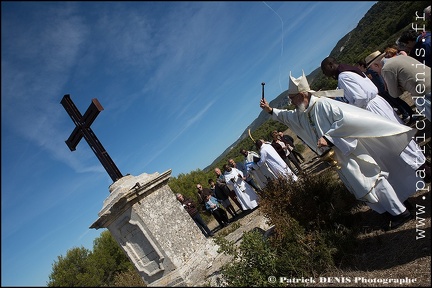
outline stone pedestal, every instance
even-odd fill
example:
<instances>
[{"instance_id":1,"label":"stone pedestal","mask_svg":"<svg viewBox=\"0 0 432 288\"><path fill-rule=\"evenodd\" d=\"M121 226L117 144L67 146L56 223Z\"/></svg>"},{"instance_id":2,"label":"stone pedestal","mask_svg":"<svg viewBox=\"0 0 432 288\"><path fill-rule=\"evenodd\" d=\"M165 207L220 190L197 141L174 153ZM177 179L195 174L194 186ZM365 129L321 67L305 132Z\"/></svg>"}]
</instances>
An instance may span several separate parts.
<instances>
[{"instance_id":1,"label":"stone pedestal","mask_svg":"<svg viewBox=\"0 0 432 288\"><path fill-rule=\"evenodd\" d=\"M206 239L195 223L177 200L174 193L167 184L171 174L171 169L161 174L157 173L149 174L144 173L138 176L127 175L118 180L109 187L110 195L104 202L103 207L98 214L99 218L89 228L107 228L134 264L143 279L148 286L162 286L166 287L181 286L194 286L203 282L206 269L211 265L213 260L217 255L217 246L212 239Z\"/></svg>"}]
</instances>

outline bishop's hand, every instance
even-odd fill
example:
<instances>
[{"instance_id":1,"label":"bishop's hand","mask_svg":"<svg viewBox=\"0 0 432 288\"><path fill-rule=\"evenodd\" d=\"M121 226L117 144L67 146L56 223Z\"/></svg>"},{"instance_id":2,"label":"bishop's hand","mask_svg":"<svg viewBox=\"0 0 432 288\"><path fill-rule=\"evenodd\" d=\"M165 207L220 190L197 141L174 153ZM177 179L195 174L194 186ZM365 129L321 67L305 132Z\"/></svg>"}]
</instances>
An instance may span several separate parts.
<instances>
[{"instance_id":1,"label":"bishop's hand","mask_svg":"<svg viewBox=\"0 0 432 288\"><path fill-rule=\"evenodd\" d=\"M265 98L262 98L260 101L260 107L264 110L269 113L270 111L271 113L272 108L270 107L268 102L267 102Z\"/></svg>"},{"instance_id":2,"label":"bishop's hand","mask_svg":"<svg viewBox=\"0 0 432 288\"><path fill-rule=\"evenodd\" d=\"M322 138L319 138L317 142L317 146L318 148L327 147L328 145L328 143L324 137L320 137Z\"/></svg>"}]
</instances>

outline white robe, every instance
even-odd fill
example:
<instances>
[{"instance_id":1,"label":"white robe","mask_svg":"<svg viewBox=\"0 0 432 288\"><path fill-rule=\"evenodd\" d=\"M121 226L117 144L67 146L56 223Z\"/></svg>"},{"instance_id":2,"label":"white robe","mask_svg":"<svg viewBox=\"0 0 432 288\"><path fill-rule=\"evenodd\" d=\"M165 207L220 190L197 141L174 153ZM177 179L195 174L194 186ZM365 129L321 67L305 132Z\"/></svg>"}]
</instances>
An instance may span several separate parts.
<instances>
[{"instance_id":1,"label":"white robe","mask_svg":"<svg viewBox=\"0 0 432 288\"><path fill-rule=\"evenodd\" d=\"M353 72L343 72L339 74L338 81L339 88L344 89L344 95L349 104L359 107L398 123L403 124L402 120L398 117L391 106L385 99L378 95L378 90L374 83L367 77L364 78ZM418 180L416 174L416 170L427 160L418 144L412 139L400 155L403 161L395 157L388 159L384 159L380 163L381 168L390 173L389 174L388 180L396 191L399 190L404 191L412 189Z\"/></svg>"},{"instance_id":2,"label":"white robe","mask_svg":"<svg viewBox=\"0 0 432 288\"><path fill-rule=\"evenodd\" d=\"M236 168L232 168L230 172L226 171L224 172L223 176L227 185L228 185L231 190L234 190L241 205L243 210L253 209L258 206L258 196L254 190L247 182L243 180L243 172ZM230 179L234 179L234 183L232 180Z\"/></svg>"},{"instance_id":3,"label":"white robe","mask_svg":"<svg viewBox=\"0 0 432 288\"><path fill-rule=\"evenodd\" d=\"M267 184L269 179L270 179L274 176L273 175L266 164L259 167L254 161L254 157L259 158L260 158L259 154L253 151L247 151L247 156L245 156L244 164L248 172L252 177L257 185L258 185L260 189L264 189Z\"/></svg>"},{"instance_id":4,"label":"white robe","mask_svg":"<svg viewBox=\"0 0 432 288\"><path fill-rule=\"evenodd\" d=\"M293 173L286 163L280 156L272 145L268 143L263 143L260 150L260 159L257 163L258 166L261 167L265 164L267 164L269 168L273 175L273 179L280 177L284 177L288 179L292 178L295 182L299 178Z\"/></svg>"},{"instance_id":5,"label":"white robe","mask_svg":"<svg viewBox=\"0 0 432 288\"><path fill-rule=\"evenodd\" d=\"M399 155L407 145L416 132L414 129L389 120L383 117L349 104L324 97L318 98L312 95L308 108L303 112L297 110L284 110L273 108L273 119L284 123L310 147L316 151L319 156L325 151L317 148L317 142L320 137L324 136L335 145L333 149L337 160L342 169L336 171L347 188L358 199L369 201L368 205L380 214L387 211L393 215L397 215L403 212L405 208L402 203L411 195L415 193L415 187L406 191L401 191L396 195L393 189L387 182L388 173L382 169L371 155L381 155L382 159L390 159ZM378 203L370 204L376 201L377 196L379 196ZM387 186L381 190L381 186L385 184Z\"/></svg>"}]
</instances>

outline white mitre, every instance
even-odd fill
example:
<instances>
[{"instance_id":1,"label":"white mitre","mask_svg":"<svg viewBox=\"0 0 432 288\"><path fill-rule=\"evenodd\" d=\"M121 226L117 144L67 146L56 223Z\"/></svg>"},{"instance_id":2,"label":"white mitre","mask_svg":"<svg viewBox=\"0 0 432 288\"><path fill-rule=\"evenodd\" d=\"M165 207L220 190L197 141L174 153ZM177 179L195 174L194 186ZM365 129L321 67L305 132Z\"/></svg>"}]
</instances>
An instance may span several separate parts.
<instances>
[{"instance_id":1,"label":"white mitre","mask_svg":"<svg viewBox=\"0 0 432 288\"><path fill-rule=\"evenodd\" d=\"M289 83L288 94L297 94L303 92L310 92L315 96L320 97L324 96L325 97L332 97L330 98L339 97L343 97L344 95L344 90L342 89L331 90L321 91L317 91L311 90L307 79L305 75L303 69L302 71L303 75L298 78L296 78L292 77L291 72L290 70Z\"/></svg>"},{"instance_id":2,"label":"white mitre","mask_svg":"<svg viewBox=\"0 0 432 288\"><path fill-rule=\"evenodd\" d=\"M292 77L291 72L290 70L289 81L288 95L289 94L297 94L302 92L306 92L313 91L311 90L306 77L303 70L302 69L303 75L298 78L296 78Z\"/></svg>"}]
</instances>

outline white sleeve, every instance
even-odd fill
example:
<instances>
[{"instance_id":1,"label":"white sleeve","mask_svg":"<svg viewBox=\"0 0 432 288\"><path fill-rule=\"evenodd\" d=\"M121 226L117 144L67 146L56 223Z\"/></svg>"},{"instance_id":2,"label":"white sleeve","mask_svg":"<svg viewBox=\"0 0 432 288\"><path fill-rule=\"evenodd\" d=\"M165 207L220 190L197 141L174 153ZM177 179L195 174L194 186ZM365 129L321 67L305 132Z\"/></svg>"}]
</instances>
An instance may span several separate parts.
<instances>
[{"instance_id":1,"label":"white sleeve","mask_svg":"<svg viewBox=\"0 0 432 288\"><path fill-rule=\"evenodd\" d=\"M266 149L261 149L260 154L260 160L256 163L258 167L259 167L263 166L266 160L267 156L267 151L264 150Z\"/></svg>"},{"instance_id":2,"label":"white sleeve","mask_svg":"<svg viewBox=\"0 0 432 288\"><path fill-rule=\"evenodd\" d=\"M338 88L343 89L344 91L344 97L348 100L349 104L351 104L361 108L365 108L368 102L368 98L366 94L362 88L359 84L350 74L355 72L350 72L348 73L343 73L339 74L338 81Z\"/></svg>"}]
</instances>

